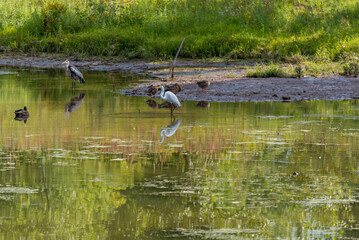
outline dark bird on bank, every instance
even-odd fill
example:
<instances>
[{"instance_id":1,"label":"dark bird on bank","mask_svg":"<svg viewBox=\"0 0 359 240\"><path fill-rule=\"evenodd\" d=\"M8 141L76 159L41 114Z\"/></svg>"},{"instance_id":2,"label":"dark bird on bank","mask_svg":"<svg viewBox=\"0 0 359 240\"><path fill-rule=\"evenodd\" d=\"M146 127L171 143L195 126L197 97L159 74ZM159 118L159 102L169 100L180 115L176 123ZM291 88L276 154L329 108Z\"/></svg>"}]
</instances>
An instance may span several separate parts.
<instances>
[{"instance_id":1,"label":"dark bird on bank","mask_svg":"<svg viewBox=\"0 0 359 240\"><path fill-rule=\"evenodd\" d=\"M210 107L210 103L207 101L200 101L197 103L197 107L209 108Z\"/></svg>"},{"instance_id":2,"label":"dark bird on bank","mask_svg":"<svg viewBox=\"0 0 359 240\"><path fill-rule=\"evenodd\" d=\"M158 92L158 88L157 88L152 85L151 84L148 88L147 92L146 93L148 96L153 97L154 97L154 95Z\"/></svg>"},{"instance_id":3,"label":"dark bird on bank","mask_svg":"<svg viewBox=\"0 0 359 240\"><path fill-rule=\"evenodd\" d=\"M203 93L203 91L206 92L207 91L207 87L211 84L210 83L209 81L198 81L197 84L202 90Z\"/></svg>"},{"instance_id":4,"label":"dark bird on bank","mask_svg":"<svg viewBox=\"0 0 359 240\"><path fill-rule=\"evenodd\" d=\"M70 76L72 78L73 82L73 86L75 85L75 81L73 80L77 80L80 83L82 84L86 82L85 81L81 72L74 66L70 65L70 63L68 59L61 64L66 64L66 74Z\"/></svg>"},{"instance_id":5,"label":"dark bird on bank","mask_svg":"<svg viewBox=\"0 0 359 240\"><path fill-rule=\"evenodd\" d=\"M177 83L170 85L166 85L165 88L165 92L169 91L175 94L176 94L181 91L182 91L182 87ZM156 87L152 85L151 84L148 88L148 90L146 92L147 95L151 97L155 97L153 96L159 91L158 87Z\"/></svg>"},{"instance_id":6,"label":"dark bird on bank","mask_svg":"<svg viewBox=\"0 0 359 240\"><path fill-rule=\"evenodd\" d=\"M182 91L182 87L177 83L170 85L166 85L165 88L165 92L170 91L175 94L176 94L181 91Z\"/></svg>"},{"instance_id":7,"label":"dark bird on bank","mask_svg":"<svg viewBox=\"0 0 359 240\"><path fill-rule=\"evenodd\" d=\"M85 95L84 93L81 93L76 97L71 98L70 102L66 103L65 108L66 117L70 115L68 114L74 111L79 108L79 107L82 103L83 99L84 99Z\"/></svg>"},{"instance_id":8,"label":"dark bird on bank","mask_svg":"<svg viewBox=\"0 0 359 240\"><path fill-rule=\"evenodd\" d=\"M16 116L15 115L15 120L20 121L24 121L24 123L26 123L28 118L29 118L29 111L28 113L27 108L26 106L22 109L17 110L14 112Z\"/></svg>"}]
</instances>

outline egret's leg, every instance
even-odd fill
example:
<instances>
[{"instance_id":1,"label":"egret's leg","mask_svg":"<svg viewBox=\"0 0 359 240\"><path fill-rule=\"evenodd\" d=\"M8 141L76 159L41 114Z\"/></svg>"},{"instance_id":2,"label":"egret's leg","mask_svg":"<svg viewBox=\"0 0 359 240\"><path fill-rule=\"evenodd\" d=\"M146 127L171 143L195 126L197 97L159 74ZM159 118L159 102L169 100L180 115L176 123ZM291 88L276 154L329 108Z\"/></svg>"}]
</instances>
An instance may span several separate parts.
<instances>
[{"instance_id":1,"label":"egret's leg","mask_svg":"<svg viewBox=\"0 0 359 240\"><path fill-rule=\"evenodd\" d=\"M172 120L173 113L175 108L173 104L171 102L171 118Z\"/></svg>"}]
</instances>

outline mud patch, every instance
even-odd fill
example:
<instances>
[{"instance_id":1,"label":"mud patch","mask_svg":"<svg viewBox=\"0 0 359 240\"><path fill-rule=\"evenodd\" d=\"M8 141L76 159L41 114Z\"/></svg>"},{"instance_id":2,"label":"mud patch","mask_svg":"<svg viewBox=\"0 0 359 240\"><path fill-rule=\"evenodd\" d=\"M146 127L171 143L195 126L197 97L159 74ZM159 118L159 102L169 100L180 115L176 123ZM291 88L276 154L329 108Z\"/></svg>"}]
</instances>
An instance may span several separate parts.
<instances>
[{"instance_id":1,"label":"mud patch","mask_svg":"<svg viewBox=\"0 0 359 240\"><path fill-rule=\"evenodd\" d=\"M222 69L218 68L210 71L204 69L196 74L185 74L178 72L174 81L167 82L155 81L143 83L132 89L119 90L119 93L129 96L146 96L146 91L150 85L156 86L177 83L181 85L183 90L176 94L180 100L206 101L227 102L258 101L281 101L285 102L294 101L321 100L340 100L359 99L359 79L351 77L337 76L322 78L317 78L309 77L298 79L300 78L245 78L245 69L232 67ZM212 82L205 93L201 89L197 86L196 82L201 80L208 80ZM159 92L155 97L159 99Z\"/></svg>"},{"instance_id":2,"label":"mud patch","mask_svg":"<svg viewBox=\"0 0 359 240\"><path fill-rule=\"evenodd\" d=\"M180 100L231 102L252 101L284 101L331 100L340 100L359 99L359 78L336 76L321 78L306 77L301 79L297 78L245 78L246 65L252 65L239 62L230 62L232 63L218 62L214 63L195 61L176 61L175 77L173 81L163 81L167 79L171 62L154 63L140 62L80 61L72 61L74 65L81 69L101 71L108 71L141 74L145 76L142 83L132 89L119 90L119 93L128 96L147 96L146 93L148 86L153 85L155 86L178 83L182 86L183 90L177 94ZM26 67L37 68L65 68L62 64L63 60L46 57L10 56L2 56L0 59L0 66ZM195 82L203 80L212 81L206 92L202 92ZM158 93L155 98L160 98Z\"/></svg>"}]
</instances>

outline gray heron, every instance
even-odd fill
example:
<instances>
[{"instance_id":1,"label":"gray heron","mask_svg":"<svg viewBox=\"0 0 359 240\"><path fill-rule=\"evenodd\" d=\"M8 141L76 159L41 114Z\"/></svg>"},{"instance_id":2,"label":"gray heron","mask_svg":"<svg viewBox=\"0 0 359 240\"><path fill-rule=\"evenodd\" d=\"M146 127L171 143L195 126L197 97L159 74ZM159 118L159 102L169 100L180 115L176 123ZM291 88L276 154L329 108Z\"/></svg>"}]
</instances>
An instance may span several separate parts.
<instances>
[{"instance_id":1,"label":"gray heron","mask_svg":"<svg viewBox=\"0 0 359 240\"><path fill-rule=\"evenodd\" d=\"M74 66L70 65L70 63L68 59L61 64L66 64L66 74L70 76L73 80L73 88L75 84L74 80L78 80L77 81L82 84L86 82L85 81L81 72Z\"/></svg>"}]
</instances>

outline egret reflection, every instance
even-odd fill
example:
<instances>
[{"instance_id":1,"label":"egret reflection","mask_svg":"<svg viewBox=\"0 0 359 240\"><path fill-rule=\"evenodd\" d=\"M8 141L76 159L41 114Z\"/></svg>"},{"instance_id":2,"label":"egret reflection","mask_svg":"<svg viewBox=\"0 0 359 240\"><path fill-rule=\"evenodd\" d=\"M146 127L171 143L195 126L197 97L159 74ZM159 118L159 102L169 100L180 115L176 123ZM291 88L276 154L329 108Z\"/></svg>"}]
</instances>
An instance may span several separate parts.
<instances>
[{"instance_id":1,"label":"egret reflection","mask_svg":"<svg viewBox=\"0 0 359 240\"><path fill-rule=\"evenodd\" d=\"M210 103L206 101L200 101L197 103L197 107L209 108L210 107Z\"/></svg>"},{"instance_id":2,"label":"egret reflection","mask_svg":"<svg viewBox=\"0 0 359 240\"><path fill-rule=\"evenodd\" d=\"M164 128L162 128L160 132L161 138L160 142L163 143L165 135L167 137L168 137L172 136L177 130L181 122L181 120L178 120L171 123L171 124Z\"/></svg>"},{"instance_id":3,"label":"egret reflection","mask_svg":"<svg viewBox=\"0 0 359 240\"><path fill-rule=\"evenodd\" d=\"M81 93L76 97L71 98L70 102L66 103L65 108L65 112L67 117L70 115L68 114L78 109L82 103L83 99L84 99L85 95L84 93Z\"/></svg>"}]
</instances>

